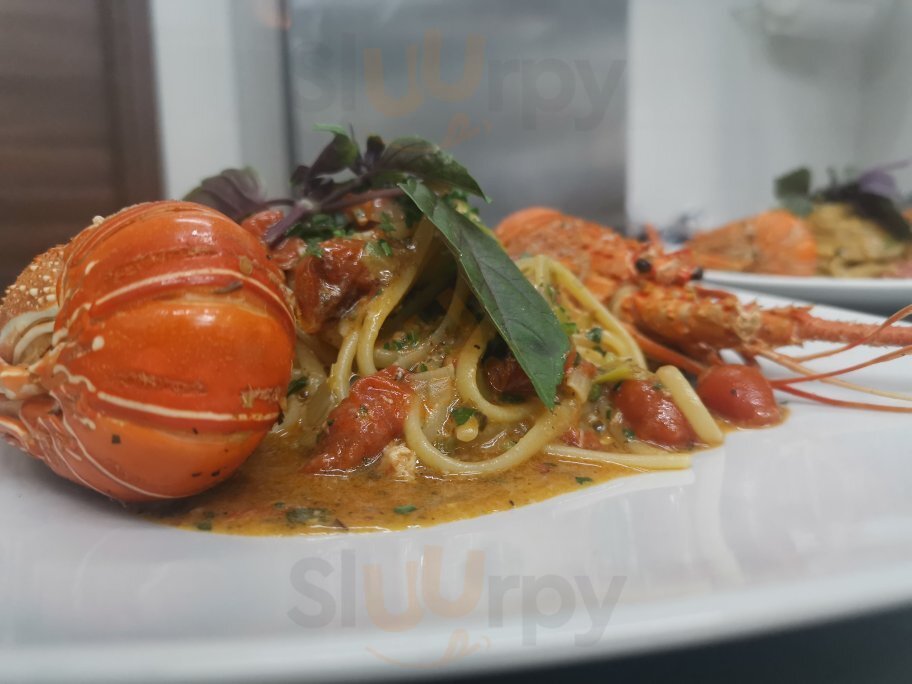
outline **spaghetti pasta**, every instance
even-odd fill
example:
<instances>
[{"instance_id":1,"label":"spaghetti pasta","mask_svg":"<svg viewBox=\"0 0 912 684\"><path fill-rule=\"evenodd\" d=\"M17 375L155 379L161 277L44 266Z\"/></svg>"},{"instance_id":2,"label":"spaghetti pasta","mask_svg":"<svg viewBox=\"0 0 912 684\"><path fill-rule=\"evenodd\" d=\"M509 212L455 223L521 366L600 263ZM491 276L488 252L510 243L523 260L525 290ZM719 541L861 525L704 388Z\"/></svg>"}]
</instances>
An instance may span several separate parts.
<instances>
[{"instance_id":1,"label":"spaghetti pasta","mask_svg":"<svg viewBox=\"0 0 912 684\"><path fill-rule=\"evenodd\" d=\"M369 378L381 372L404 387L410 397L402 423L403 446L383 452L401 454L403 448L414 457L397 463L397 473L405 462L442 475L485 477L513 468L540 453L583 462L613 463L633 468L683 468L690 464L689 448L682 452L679 445L668 445L647 436L638 438L631 418L613 410L613 394L625 381L653 378L665 401L673 404L700 444L711 446L722 442L722 433L686 379L675 367L664 367L651 374L641 350L623 324L594 297L565 266L543 255L520 260L519 268L548 301L566 330L573 347L555 409L551 412L527 388L524 374L503 350L493 325L483 317L479 321L467 283L457 273L451 286L429 299L423 265L440 263L439 247L427 221L415 229L411 244L388 269L392 277L375 295L365 298L339 321L337 356L328 373L314 375L318 384L324 381L336 407L349 400L352 378ZM371 416L371 408L363 404L359 410ZM310 364L317 354L305 355ZM307 414L296 409L298 419Z\"/></svg>"}]
</instances>

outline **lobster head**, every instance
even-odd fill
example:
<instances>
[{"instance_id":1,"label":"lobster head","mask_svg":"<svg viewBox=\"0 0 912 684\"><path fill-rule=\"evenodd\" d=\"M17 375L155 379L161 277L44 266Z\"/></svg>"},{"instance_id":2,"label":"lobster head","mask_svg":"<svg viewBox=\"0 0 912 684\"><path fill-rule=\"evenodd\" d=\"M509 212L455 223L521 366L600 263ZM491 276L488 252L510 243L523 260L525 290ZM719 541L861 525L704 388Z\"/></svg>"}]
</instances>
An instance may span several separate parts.
<instances>
[{"instance_id":1,"label":"lobster head","mask_svg":"<svg viewBox=\"0 0 912 684\"><path fill-rule=\"evenodd\" d=\"M135 205L105 219L98 218L63 248L56 248L36 259L9 290L0 310L0 435L47 464L61 476L121 501L143 501L182 497L203 491L231 475L257 446L280 414L291 370L295 338L293 310L280 270L270 261L262 243L220 212L187 202L160 202Z\"/></svg>"}]
</instances>

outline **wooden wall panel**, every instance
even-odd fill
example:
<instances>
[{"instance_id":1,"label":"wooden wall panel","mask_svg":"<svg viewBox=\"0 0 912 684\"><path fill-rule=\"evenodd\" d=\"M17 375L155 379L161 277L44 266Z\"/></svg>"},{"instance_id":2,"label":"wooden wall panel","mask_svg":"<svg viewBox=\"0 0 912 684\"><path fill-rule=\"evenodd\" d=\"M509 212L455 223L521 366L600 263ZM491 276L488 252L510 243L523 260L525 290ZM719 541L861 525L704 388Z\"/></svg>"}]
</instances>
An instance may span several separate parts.
<instances>
[{"instance_id":1,"label":"wooden wall panel","mask_svg":"<svg viewBox=\"0 0 912 684\"><path fill-rule=\"evenodd\" d=\"M0 0L0 287L9 283L35 254L74 235L99 214L107 214L129 204L161 196L161 186L148 8L146 0Z\"/></svg>"}]
</instances>

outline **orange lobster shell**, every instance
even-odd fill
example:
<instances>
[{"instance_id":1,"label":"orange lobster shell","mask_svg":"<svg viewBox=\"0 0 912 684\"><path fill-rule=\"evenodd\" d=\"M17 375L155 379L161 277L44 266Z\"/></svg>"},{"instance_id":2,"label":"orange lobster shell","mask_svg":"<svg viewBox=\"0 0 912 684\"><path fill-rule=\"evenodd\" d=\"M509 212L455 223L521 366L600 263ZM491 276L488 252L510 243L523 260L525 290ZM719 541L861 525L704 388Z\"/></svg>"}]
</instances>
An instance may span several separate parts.
<instances>
[{"instance_id":1,"label":"orange lobster shell","mask_svg":"<svg viewBox=\"0 0 912 684\"><path fill-rule=\"evenodd\" d=\"M23 369L0 360L0 369L20 381L7 383L6 397L19 401L18 414L0 418L0 434L43 461L59 475L121 501L148 501L196 494L227 478L246 460L278 418L291 372L295 338L294 316L281 275L258 240L220 212L187 202L159 202L132 206L84 230L65 249L56 288L57 312L51 346L38 361ZM20 379L27 370L28 383Z\"/></svg>"}]
</instances>

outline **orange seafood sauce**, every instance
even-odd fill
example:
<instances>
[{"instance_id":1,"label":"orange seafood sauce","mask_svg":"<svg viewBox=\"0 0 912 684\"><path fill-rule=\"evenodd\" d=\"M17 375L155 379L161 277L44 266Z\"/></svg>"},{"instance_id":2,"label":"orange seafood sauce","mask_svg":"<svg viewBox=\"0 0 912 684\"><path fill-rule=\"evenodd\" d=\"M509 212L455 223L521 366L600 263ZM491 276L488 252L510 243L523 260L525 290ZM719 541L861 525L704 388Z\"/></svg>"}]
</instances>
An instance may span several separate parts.
<instances>
[{"instance_id":1,"label":"orange seafood sauce","mask_svg":"<svg viewBox=\"0 0 912 684\"><path fill-rule=\"evenodd\" d=\"M244 535L287 535L390 530L429 526L522 506L640 471L615 464L585 464L542 455L504 473L487 478L445 477L431 473L420 466L414 481L397 481L370 468L344 477L301 473L306 453L271 434L257 451L231 479L209 491L188 499L139 509L145 517L166 524L189 529Z\"/></svg>"}]
</instances>

